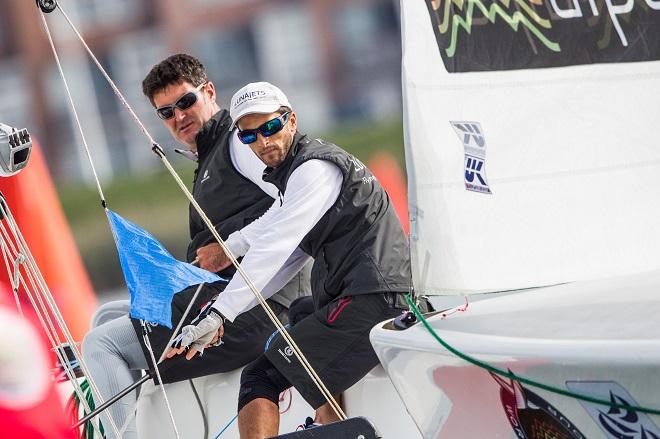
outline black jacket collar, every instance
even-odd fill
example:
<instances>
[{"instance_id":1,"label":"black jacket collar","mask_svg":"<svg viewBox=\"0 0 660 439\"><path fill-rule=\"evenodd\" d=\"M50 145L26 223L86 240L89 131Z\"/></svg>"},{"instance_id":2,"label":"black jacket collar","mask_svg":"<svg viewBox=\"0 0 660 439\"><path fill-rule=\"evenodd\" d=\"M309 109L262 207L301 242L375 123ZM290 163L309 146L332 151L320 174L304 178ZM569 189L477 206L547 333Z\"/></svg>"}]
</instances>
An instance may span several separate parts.
<instances>
[{"instance_id":1,"label":"black jacket collar","mask_svg":"<svg viewBox=\"0 0 660 439\"><path fill-rule=\"evenodd\" d=\"M270 167L266 167L263 173L264 176L273 174L277 174L283 170L288 169L291 163L295 157L300 147L300 142L306 135L296 132L293 139L291 147L290 147L284 160L277 168Z\"/></svg>"},{"instance_id":2,"label":"black jacket collar","mask_svg":"<svg viewBox=\"0 0 660 439\"><path fill-rule=\"evenodd\" d=\"M219 137L225 132L231 130L232 121L227 110L220 110L209 119L201 128L196 137L197 152L200 160L213 149L214 146Z\"/></svg>"},{"instance_id":3,"label":"black jacket collar","mask_svg":"<svg viewBox=\"0 0 660 439\"><path fill-rule=\"evenodd\" d=\"M282 163L275 168L267 166L263 172L262 179L275 185L282 194L285 191L289 170L300 148L301 140L305 139L306 135L297 132L294 136L292 144L287 153L287 155Z\"/></svg>"}]
</instances>

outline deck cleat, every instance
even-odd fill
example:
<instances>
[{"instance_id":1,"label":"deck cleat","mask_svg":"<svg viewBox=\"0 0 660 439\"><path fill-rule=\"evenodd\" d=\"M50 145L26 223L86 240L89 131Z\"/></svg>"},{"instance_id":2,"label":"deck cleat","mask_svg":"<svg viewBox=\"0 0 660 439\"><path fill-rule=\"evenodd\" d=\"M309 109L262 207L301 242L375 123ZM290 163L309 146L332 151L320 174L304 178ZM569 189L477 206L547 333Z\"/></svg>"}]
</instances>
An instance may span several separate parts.
<instances>
[{"instance_id":1,"label":"deck cleat","mask_svg":"<svg viewBox=\"0 0 660 439\"><path fill-rule=\"evenodd\" d=\"M409 328L417 322L417 318L412 311L404 311L400 316L396 317L393 321L393 326L398 330L404 330Z\"/></svg>"}]
</instances>

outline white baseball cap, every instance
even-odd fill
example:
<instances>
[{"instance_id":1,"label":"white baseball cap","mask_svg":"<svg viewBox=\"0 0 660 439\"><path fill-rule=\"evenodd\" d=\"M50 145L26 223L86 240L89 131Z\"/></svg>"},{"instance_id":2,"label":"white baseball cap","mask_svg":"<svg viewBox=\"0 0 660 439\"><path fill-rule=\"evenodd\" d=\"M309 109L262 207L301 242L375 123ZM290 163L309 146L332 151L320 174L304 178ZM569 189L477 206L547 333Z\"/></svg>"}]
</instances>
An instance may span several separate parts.
<instances>
[{"instance_id":1,"label":"white baseball cap","mask_svg":"<svg viewBox=\"0 0 660 439\"><path fill-rule=\"evenodd\" d=\"M279 88L272 84L267 82L250 83L238 90L232 97L230 107L230 115L235 124L241 117L250 114L267 114L276 112L280 107L284 106L292 108L285 94Z\"/></svg>"}]
</instances>

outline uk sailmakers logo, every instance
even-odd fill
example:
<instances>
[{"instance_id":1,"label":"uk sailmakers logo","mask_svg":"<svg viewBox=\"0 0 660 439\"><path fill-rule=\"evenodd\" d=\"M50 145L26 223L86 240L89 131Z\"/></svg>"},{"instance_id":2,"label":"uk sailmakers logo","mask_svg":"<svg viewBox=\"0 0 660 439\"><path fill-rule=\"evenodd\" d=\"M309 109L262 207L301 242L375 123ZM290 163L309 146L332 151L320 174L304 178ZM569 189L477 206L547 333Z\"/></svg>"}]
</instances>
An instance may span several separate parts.
<instances>
[{"instance_id":1,"label":"uk sailmakers logo","mask_svg":"<svg viewBox=\"0 0 660 439\"><path fill-rule=\"evenodd\" d=\"M613 381L569 381L565 383L567 388L573 391L593 396L616 403L619 407L608 407L580 400L581 404L601 430L605 433L608 439L660 439L660 430L650 417L644 413L636 411L631 408L625 408L635 405L639 405L623 386Z\"/></svg>"},{"instance_id":2,"label":"uk sailmakers logo","mask_svg":"<svg viewBox=\"0 0 660 439\"><path fill-rule=\"evenodd\" d=\"M491 373L491 375L500 386L500 399L510 424L515 434L518 439L587 439L570 420L562 413L548 402L535 393L525 388L518 382Z\"/></svg>"},{"instance_id":3,"label":"uk sailmakers logo","mask_svg":"<svg viewBox=\"0 0 660 439\"><path fill-rule=\"evenodd\" d=\"M573 0L424 0L427 6L440 54L448 72L487 71L554 67L596 63L649 61L660 59L660 0L623 0L619 1Z\"/></svg>"},{"instance_id":4,"label":"uk sailmakers logo","mask_svg":"<svg viewBox=\"0 0 660 439\"><path fill-rule=\"evenodd\" d=\"M451 122L450 124L463 144L464 152L464 177L466 190L480 193L491 194L492 192L487 181L485 165L486 161L486 140L479 122Z\"/></svg>"}]
</instances>

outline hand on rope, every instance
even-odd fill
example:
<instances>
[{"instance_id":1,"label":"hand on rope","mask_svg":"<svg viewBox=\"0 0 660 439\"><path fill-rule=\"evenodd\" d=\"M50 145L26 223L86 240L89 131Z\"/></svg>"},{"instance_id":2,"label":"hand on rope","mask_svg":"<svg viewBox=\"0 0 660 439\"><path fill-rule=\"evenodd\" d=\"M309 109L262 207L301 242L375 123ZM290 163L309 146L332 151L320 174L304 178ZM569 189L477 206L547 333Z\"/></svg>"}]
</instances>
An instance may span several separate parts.
<instances>
[{"instance_id":1,"label":"hand on rope","mask_svg":"<svg viewBox=\"0 0 660 439\"><path fill-rule=\"evenodd\" d=\"M214 273L222 270L228 267L232 264L219 243L215 242L198 248L196 252L197 256L196 260L200 267Z\"/></svg>"},{"instance_id":2,"label":"hand on rope","mask_svg":"<svg viewBox=\"0 0 660 439\"><path fill-rule=\"evenodd\" d=\"M174 338L171 346L166 355L166 358L171 358L182 353L187 350L186 357L189 361L199 352L201 356L206 347L219 346L222 342L221 338L224 334L224 318L218 311L212 308L213 302L209 302L191 324L184 327L179 335Z\"/></svg>"}]
</instances>

